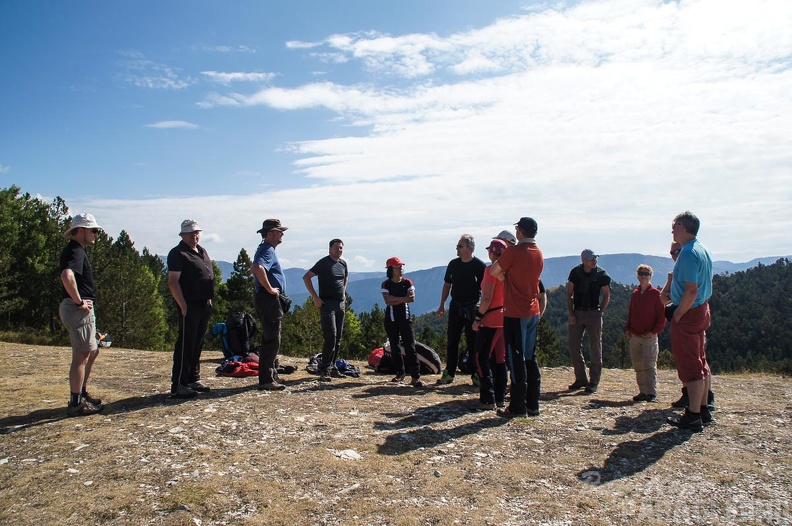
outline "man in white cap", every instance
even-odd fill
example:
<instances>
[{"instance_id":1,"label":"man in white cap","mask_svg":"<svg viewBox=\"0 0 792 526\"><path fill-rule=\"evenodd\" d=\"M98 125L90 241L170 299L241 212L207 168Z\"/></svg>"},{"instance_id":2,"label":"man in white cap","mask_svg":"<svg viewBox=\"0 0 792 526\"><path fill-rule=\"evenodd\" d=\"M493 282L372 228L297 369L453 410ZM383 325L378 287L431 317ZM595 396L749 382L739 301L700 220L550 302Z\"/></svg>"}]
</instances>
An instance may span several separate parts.
<instances>
[{"instance_id":1,"label":"man in white cap","mask_svg":"<svg viewBox=\"0 0 792 526\"><path fill-rule=\"evenodd\" d=\"M99 354L94 307L96 296L96 288L90 263L84 248L95 243L101 229L92 214L77 214L73 219L70 227L63 236L70 240L60 256L60 278L64 288L64 296L59 308L59 315L69 334L72 348L72 358L69 375L70 389L70 399L66 414L70 417L91 415L100 412L103 408L100 400L89 395L86 388L93 364Z\"/></svg>"},{"instance_id":2,"label":"man in white cap","mask_svg":"<svg viewBox=\"0 0 792 526\"><path fill-rule=\"evenodd\" d=\"M169 252L167 259L168 275L168 284L172 295L177 304L181 316L179 324L179 334L174 348L171 389L171 396L177 398L193 398L200 392L207 392L211 389L200 380L200 358L203 346L203 341L213 309L212 302L214 295L214 278L212 262L206 250L199 244L201 229L196 221L188 219L182 222L180 232L181 242Z\"/></svg>"},{"instance_id":3,"label":"man in white cap","mask_svg":"<svg viewBox=\"0 0 792 526\"><path fill-rule=\"evenodd\" d=\"M610 299L610 287L611 279L605 270L597 265L599 256L589 249L584 249L581 254L582 263L571 270L566 287L566 300L568 312L568 348L575 375L575 382L569 386L570 391L585 388L585 392L591 394L597 392L602 370L602 336L603 318ZM583 334L588 332L590 353L590 367L588 379L583 354Z\"/></svg>"}]
</instances>

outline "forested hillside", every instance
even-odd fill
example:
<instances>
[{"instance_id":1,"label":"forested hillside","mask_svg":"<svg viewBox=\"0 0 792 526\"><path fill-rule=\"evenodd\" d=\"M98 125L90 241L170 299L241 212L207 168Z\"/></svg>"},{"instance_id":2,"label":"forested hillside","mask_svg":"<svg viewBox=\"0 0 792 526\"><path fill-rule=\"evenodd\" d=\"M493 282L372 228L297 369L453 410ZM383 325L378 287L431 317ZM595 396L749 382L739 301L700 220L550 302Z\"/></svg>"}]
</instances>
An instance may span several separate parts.
<instances>
[{"instance_id":1,"label":"forested hillside","mask_svg":"<svg viewBox=\"0 0 792 526\"><path fill-rule=\"evenodd\" d=\"M57 271L59 256L65 244L63 234L70 222L66 202L58 198L49 204L13 186L0 191L0 339L67 345L67 335L58 318L58 305L63 295ZM708 333L708 352L714 371L775 371L792 374L792 273L789 259L784 258L771 265L760 265L742 272L715 276L711 304L714 322ZM161 258L145 249L138 251L127 232L122 230L115 239L104 231L88 252L93 266L98 292L96 312L98 328L110 333L115 346L151 350L169 350L175 340L177 313L167 286L166 270ZM227 280L223 281L220 269L215 265L216 295L213 323L226 320L235 311L255 312L252 301L253 284L248 253L242 248ZM341 354L349 358L362 358L384 342L383 311L377 306L356 313L354 294L350 293ZM549 308L539 327L538 355L543 367L569 364L566 347L567 317L563 287L549 289ZM321 351L322 340L317 308L308 299L284 317L283 354L306 357ZM612 300L606 315L603 336L604 359L607 367L631 368L623 331L632 285L612 284ZM416 337L445 356L446 345L446 321L429 312L415 320ZM660 365L672 366L668 329L661 336ZM216 347L218 342L209 340L207 345Z\"/></svg>"}]
</instances>

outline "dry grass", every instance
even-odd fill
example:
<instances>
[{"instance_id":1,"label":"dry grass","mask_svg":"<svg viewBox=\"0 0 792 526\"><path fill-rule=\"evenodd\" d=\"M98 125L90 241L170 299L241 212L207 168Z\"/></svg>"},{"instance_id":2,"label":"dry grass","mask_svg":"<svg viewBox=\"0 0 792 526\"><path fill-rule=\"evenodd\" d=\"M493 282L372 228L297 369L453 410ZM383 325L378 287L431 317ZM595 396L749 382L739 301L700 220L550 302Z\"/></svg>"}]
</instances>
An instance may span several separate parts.
<instances>
[{"instance_id":1,"label":"dry grass","mask_svg":"<svg viewBox=\"0 0 792 526\"><path fill-rule=\"evenodd\" d=\"M289 390L278 394L254 390L255 380L213 377L219 353L207 353L203 372L214 391L190 402L168 399L170 358L167 354L112 348L103 350L94 372L92 391L108 403L102 416L65 419L69 349L0 343L4 365L0 386L4 412L0 417L0 524L292 525L565 524L792 524L790 416L792 405L789 380L774 376L732 375L716 377L717 423L698 435L679 431L663 424L679 391L674 372L661 372L660 404L627 403L636 390L632 371L606 370L599 392L591 397L565 391L573 375L566 369L544 369L542 416L508 421L489 413L472 413L466 407L477 395L460 375L454 385L420 390L388 383L389 377L372 374L322 385L305 372L302 361L283 359L303 369L288 377ZM339 452L352 449L361 459L343 459Z\"/></svg>"}]
</instances>

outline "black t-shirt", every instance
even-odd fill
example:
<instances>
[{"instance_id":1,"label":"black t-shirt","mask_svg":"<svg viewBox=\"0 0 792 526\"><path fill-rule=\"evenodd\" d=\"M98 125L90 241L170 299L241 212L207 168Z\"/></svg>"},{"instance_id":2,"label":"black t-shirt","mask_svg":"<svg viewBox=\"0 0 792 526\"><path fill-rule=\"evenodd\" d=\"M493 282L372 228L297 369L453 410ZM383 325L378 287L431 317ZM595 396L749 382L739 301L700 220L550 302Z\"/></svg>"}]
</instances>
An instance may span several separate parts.
<instances>
[{"instance_id":1,"label":"black t-shirt","mask_svg":"<svg viewBox=\"0 0 792 526\"><path fill-rule=\"evenodd\" d=\"M317 275L319 288L318 293L320 298L324 300L344 301L344 283L348 275L347 264L342 258L336 261L328 255L316 262L316 264L309 270Z\"/></svg>"},{"instance_id":2,"label":"black t-shirt","mask_svg":"<svg viewBox=\"0 0 792 526\"><path fill-rule=\"evenodd\" d=\"M574 292L573 301L575 309L591 309L599 307L600 295L602 287L609 286L611 282L611 278L603 268L597 266L591 273L586 273L582 264L571 270L568 279L574 286Z\"/></svg>"},{"instance_id":3,"label":"black t-shirt","mask_svg":"<svg viewBox=\"0 0 792 526\"><path fill-rule=\"evenodd\" d=\"M480 299L480 290L486 266L480 259L474 257L472 260L466 263L459 258L450 261L445 272L444 281L452 285L450 293L451 301L457 303L466 304L477 303Z\"/></svg>"},{"instance_id":4,"label":"black t-shirt","mask_svg":"<svg viewBox=\"0 0 792 526\"><path fill-rule=\"evenodd\" d=\"M179 282L185 301L191 302L196 301L205 301L214 298L214 280L212 263L206 250L198 244L196 253L183 240L169 252L167 260L168 272L181 272Z\"/></svg>"},{"instance_id":5,"label":"black t-shirt","mask_svg":"<svg viewBox=\"0 0 792 526\"><path fill-rule=\"evenodd\" d=\"M79 294L82 299L96 300L96 289L91 266L84 248L74 240L70 240L61 255L60 262L60 271L67 269L71 269L74 274ZM64 287L63 294L64 299L70 297Z\"/></svg>"},{"instance_id":6,"label":"black t-shirt","mask_svg":"<svg viewBox=\"0 0 792 526\"><path fill-rule=\"evenodd\" d=\"M407 297L410 291L415 289L413 283L409 278L404 278L399 282L395 282L390 279L385 280L382 284L381 289L381 293L396 297ZM385 316L394 321L410 319L410 315L409 304L406 303L393 306L387 306L385 310Z\"/></svg>"}]
</instances>

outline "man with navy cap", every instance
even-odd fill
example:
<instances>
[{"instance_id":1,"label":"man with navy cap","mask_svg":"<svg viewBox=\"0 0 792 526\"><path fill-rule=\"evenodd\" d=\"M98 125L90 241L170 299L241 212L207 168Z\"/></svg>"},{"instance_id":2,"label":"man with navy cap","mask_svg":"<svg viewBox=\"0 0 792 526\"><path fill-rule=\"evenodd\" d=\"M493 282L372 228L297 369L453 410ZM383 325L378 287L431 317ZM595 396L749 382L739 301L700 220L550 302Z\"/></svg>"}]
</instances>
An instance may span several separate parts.
<instances>
[{"instance_id":1,"label":"man with navy cap","mask_svg":"<svg viewBox=\"0 0 792 526\"><path fill-rule=\"evenodd\" d=\"M602 336L603 318L610 299L610 287L611 279L605 270L597 265L599 256L589 249L584 249L581 254L582 263L571 270L566 287L566 301L568 313L568 348L575 375L575 382L569 386L570 391L585 388L586 393L591 394L597 392L602 370ZM590 368L587 376L583 353L583 341L584 333L588 333L590 353Z\"/></svg>"}]
</instances>

